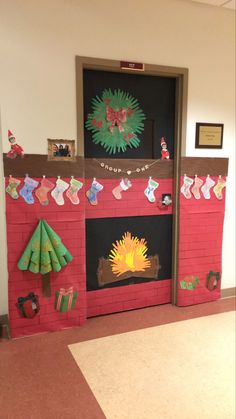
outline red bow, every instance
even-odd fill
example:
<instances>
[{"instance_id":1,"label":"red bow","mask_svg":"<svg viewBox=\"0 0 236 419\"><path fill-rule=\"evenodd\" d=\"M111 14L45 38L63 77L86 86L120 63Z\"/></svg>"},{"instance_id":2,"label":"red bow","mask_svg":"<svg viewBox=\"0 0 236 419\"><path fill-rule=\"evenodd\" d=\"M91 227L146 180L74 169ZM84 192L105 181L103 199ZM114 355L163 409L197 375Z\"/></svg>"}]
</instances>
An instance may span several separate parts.
<instances>
[{"instance_id":1,"label":"red bow","mask_svg":"<svg viewBox=\"0 0 236 419\"><path fill-rule=\"evenodd\" d=\"M127 115L126 109L122 108L118 111L114 111L111 107L107 106L106 109L107 121L112 122L112 123L110 126L110 131L113 132L114 127L117 126L120 132L123 132L124 130L122 123L126 122L126 113Z\"/></svg>"}]
</instances>

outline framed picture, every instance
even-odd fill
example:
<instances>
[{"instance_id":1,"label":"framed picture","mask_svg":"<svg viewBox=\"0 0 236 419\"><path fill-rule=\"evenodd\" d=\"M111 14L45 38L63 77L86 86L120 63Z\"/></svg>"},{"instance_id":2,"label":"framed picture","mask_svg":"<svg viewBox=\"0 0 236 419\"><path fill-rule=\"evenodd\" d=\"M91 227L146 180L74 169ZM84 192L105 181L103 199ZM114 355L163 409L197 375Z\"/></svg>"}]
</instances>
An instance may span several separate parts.
<instances>
[{"instance_id":1,"label":"framed picture","mask_svg":"<svg viewBox=\"0 0 236 419\"><path fill-rule=\"evenodd\" d=\"M76 161L75 148L75 140L54 139L48 139L48 160L51 161L71 161L75 162Z\"/></svg>"},{"instance_id":2,"label":"framed picture","mask_svg":"<svg viewBox=\"0 0 236 419\"><path fill-rule=\"evenodd\" d=\"M220 124L208 123L203 123L198 122L196 125L195 147L196 148L204 148L221 149L223 145L223 131L224 125L219 123Z\"/></svg>"}]
</instances>

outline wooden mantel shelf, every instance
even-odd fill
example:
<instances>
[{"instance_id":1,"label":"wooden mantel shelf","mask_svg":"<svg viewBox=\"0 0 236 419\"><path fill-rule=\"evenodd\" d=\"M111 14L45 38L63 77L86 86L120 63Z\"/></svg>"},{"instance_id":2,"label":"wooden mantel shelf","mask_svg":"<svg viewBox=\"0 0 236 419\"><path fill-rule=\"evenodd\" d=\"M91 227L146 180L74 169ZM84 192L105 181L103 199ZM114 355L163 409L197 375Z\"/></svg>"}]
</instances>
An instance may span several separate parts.
<instances>
[{"instance_id":1,"label":"wooden mantel shelf","mask_svg":"<svg viewBox=\"0 0 236 419\"><path fill-rule=\"evenodd\" d=\"M132 178L146 178L150 176L160 178L173 178L173 167L174 161L142 159L94 159L87 159L78 156L75 162L69 162L47 161L47 155L31 154L26 154L24 158L17 157L16 159L8 159L4 153L3 157L4 167L4 176L8 177L10 175L17 177L23 177L27 174L33 177L41 177L44 175L48 177L71 177L69 176L91 178L95 177L100 178L118 178L126 175ZM220 175L227 176L228 172L228 158L191 157L182 157L180 167L180 175L194 176L196 174L199 176L208 176L206 175L216 176ZM135 171L138 169L146 166L145 171ZM121 169L121 171L115 171L111 169ZM107 168L101 166L102 162Z\"/></svg>"}]
</instances>

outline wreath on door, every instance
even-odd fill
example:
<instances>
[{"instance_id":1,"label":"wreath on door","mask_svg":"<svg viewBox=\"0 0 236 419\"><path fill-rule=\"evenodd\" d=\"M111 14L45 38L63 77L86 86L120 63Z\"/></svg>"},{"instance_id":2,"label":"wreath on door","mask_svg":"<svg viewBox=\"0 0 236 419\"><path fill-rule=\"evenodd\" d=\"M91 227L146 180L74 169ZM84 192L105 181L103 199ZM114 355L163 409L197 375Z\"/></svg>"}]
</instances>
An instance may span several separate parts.
<instances>
[{"instance_id":1,"label":"wreath on door","mask_svg":"<svg viewBox=\"0 0 236 419\"><path fill-rule=\"evenodd\" d=\"M110 154L114 154L118 152L125 152L129 146L129 148L137 148L141 142L138 136L144 129L144 122L145 116L143 112L139 107L138 101L129 94L119 89L114 91L105 88L100 99L99 95L92 99L92 108L93 112L89 114L85 124L86 128L92 132L92 139L95 144L99 144Z\"/></svg>"}]
</instances>

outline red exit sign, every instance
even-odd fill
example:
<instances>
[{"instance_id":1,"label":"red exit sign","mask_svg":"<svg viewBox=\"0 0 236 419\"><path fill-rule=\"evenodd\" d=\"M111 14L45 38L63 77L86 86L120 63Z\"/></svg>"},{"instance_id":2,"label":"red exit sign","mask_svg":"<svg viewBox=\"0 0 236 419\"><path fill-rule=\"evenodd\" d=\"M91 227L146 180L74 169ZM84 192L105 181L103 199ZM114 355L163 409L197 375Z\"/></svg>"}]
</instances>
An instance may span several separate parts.
<instances>
[{"instance_id":1,"label":"red exit sign","mask_svg":"<svg viewBox=\"0 0 236 419\"><path fill-rule=\"evenodd\" d=\"M120 64L121 69L126 69L138 71L144 71L144 64L142 63L131 62L125 61L121 61Z\"/></svg>"}]
</instances>

